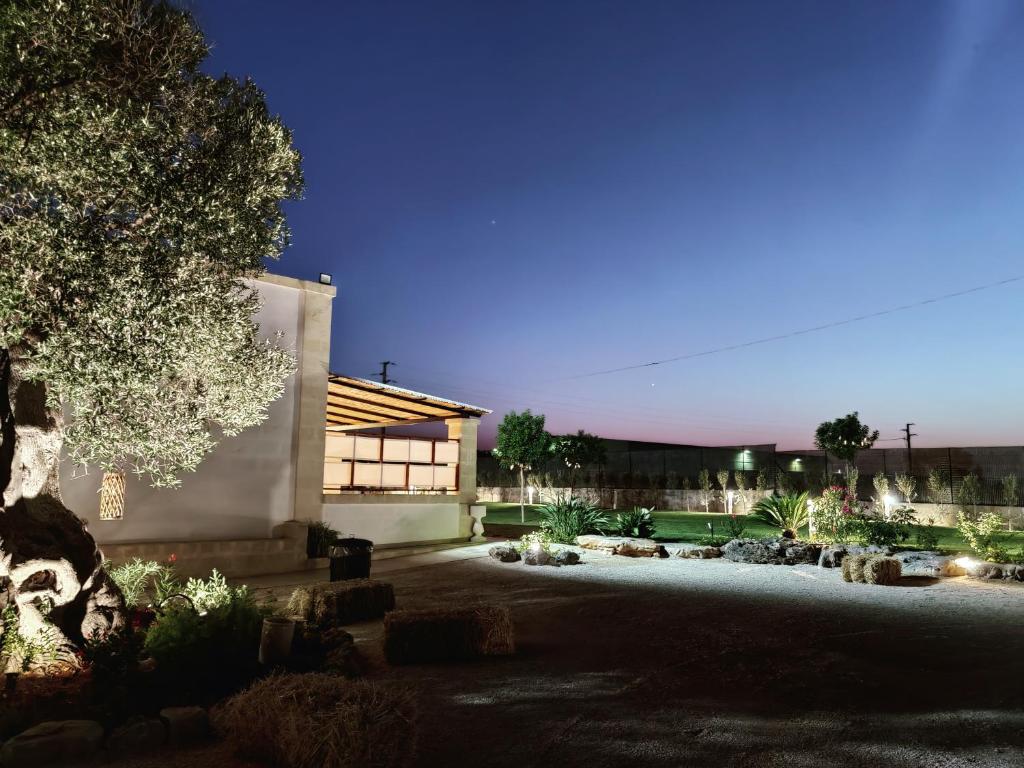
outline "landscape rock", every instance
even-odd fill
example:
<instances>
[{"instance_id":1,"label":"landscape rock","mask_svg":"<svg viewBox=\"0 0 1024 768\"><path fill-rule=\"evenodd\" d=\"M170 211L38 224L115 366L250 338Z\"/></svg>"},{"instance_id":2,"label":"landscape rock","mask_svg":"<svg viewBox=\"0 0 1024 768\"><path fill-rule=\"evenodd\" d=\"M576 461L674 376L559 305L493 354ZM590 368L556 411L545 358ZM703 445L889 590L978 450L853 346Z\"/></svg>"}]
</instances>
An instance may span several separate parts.
<instances>
[{"instance_id":1,"label":"landscape rock","mask_svg":"<svg viewBox=\"0 0 1024 768\"><path fill-rule=\"evenodd\" d=\"M43 722L9 739L0 750L0 761L5 768L18 768L56 764L65 765L73 761L88 759L94 755L99 748L104 734L103 726L92 720L67 720Z\"/></svg>"},{"instance_id":2,"label":"landscape rock","mask_svg":"<svg viewBox=\"0 0 1024 768\"><path fill-rule=\"evenodd\" d=\"M202 740L208 737L210 730L207 712L202 707L193 706L189 707L174 707L162 709L159 714L167 728L168 743L175 745L180 745L192 743Z\"/></svg>"},{"instance_id":3,"label":"landscape rock","mask_svg":"<svg viewBox=\"0 0 1024 768\"><path fill-rule=\"evenodd\" d=\"M936 578L961 576L966 574L966 569L956 563L956 558L933 551L906 551L894 554L893 557L901 563L903 576Z\"/></svg>"},{"instance_id":4,"label":"landscape rock","mask_svg":"<svg viewBox=\"0 0 1024 768\"><path fill-rule=\"evenodd\" d=\"M488 551L489 556L504 563L518 562L521 558L519 551L512 544L501 544L490 547Z\"/></svg>"},{"instance_id":5,"label":"landscape rock","mask_svg":"<svg viewBox=\"0 0 1024 768\"><path fill-rule=\"evenodd\" d=\"M992 563L979 561L969 563L966 567L966 574L972 578L994 580L1005 580L1024 581L1024 566L1005 563Z\"/></svg>"},{"instance_id":6,"label":"landscape rock","mask_svg":"<svg viewBox=\"0 0 1024 768\"><path fill-rule=\"evenodd\" d=\"M688 559L713 559L722 557L722 553L720 547L691 544L680 544L668 547L667 550L670 556Z\"/></svg>"},{"instance_id":7,"label":"landscape rock","mask_svg":"<svg viewBox=\"0 0 1024 768\"><path fill-rule=\"evenodd\" d=\"M564 549L556 553L555 560L556 564L560 566L565 565L574 565L580 563L580 555L572 550Z\"/></svg>"},{"instance_id":8,"label":"landscape rock","mask_svg":"<svg viewBox=\"0 0 1024 768\"><path fill-rule=\"evenodd\" d=\"M585 549L604 551L612 554L633 557L668 557L668 553L663 546L650 539L613 536L585 535L577 537L576 544Z\"/></svg>"},{"instance_id":9,"label":"landscape rock","mask_svg":"<svg viewBox=\"0 0 1024 768\"><path fill-rule=\"evenodd\" d=\"M522 554L523 562L527 565L546 565L553 562L553 557L546 551L542 548L533 549L532 547L525 550Z\"/></svg>"},{"instance_id":10,"label":"landscape rock","mask_svg":"<svg viewBox=\"0 0 1024 768\"><path fill-rule=\"evenodd\" d=\"M162 720L155 718L136 717L130 720L113 731L107 739L106 747L112 754L117 756L156 750L165 743L167 736L167 728Z\"/></svg>"},{"instance_id":11,"label":"landscape rock","mask_svg":"<svg viewBox=\"0 0 1024 768\"><path fill-rule=\"evenodd\" d=\"M722 556L730 561L757 564L789 565L819 562L821 548L820 545L779 536L760 539L743 538L730 540L721 549Z\"/></svg>"}]
</instances>

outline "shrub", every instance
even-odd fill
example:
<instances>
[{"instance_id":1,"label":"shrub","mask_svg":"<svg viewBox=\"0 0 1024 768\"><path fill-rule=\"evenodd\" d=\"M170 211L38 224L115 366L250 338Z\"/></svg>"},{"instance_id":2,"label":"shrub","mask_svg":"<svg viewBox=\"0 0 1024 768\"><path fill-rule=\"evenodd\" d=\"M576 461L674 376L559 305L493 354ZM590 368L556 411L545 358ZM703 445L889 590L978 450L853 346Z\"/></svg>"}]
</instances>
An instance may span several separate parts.
<instances>
[{"instance_id":1,"label":"shrub","mask_svg":"<svg viewBox=\"0 0 1024 768\"><path fill-rule=\"evenodd\" d=\"M723 520L726 535L730 539L742 538L745 531L745 526L741 518L735 514L731 514Z\"/></svg>"},{"instance_id":2,"label":"shrub","mask_svg":"<svg viewBox=\"0 0 1024 768\"><path fill-rule=\"evenodd\" d=\"M549 555L553 555L552 538L548 531L541 529L523 535L518 543L514 545L521 554L530 549L535 548L545 552Z\"/></svg>"},{"instance_id":3,"label":"shrub","mask_svg":"<svg viewBox=\"0 0 1024 768\"><path fill-rule=\"evenodd\" d=\"M338 538L339 534L329 523L322 521L307 521L307 558L320 558L329 556L329 549Z\"/></svg>"},{"instance_id":4,"label":"shrub","mask_svg":"<svg viewBox=\"0 0 1024 768\"><path fill-rule=\"evenodd\" d=\"M929 518L926 525L917 527L915 535L915 541L918 547L927 550L934 550L937 546L939 542L939 536L934 529L934 518Z\"/></svg>"},{"instance_id":5,"label":"shrub","mask_svg":"<svg viewBox=\"0 0 1024 768\"><path fill-rule=\"evenodd\" d=\"M795 538L800 527L808 523L807 496L805 492L796 495L778 496L767 496L758 501L753 508L753 516L771 525L778 527L783 530L783 535Z\"/></svg>"},{"instance_id":6,"label":"shrub","mask_svg":"<svg viewBox=\"0 0 1024 768\"><path fill-rule=\"evenodd\" d=\"M242 755L287 768L388 768L410 765L415 752L416 710L411 693L403 689L381 686L322 673L271 675L230 699L213 712L214 725Z\"/></svg>"},{"instance_id":7,"label":"shrub","mask_svg":"<svg viewBox=\"0 0 1024 768\"><path fill-rule=\"evenodd\" d=\"M234 691L251 680L258 670L258 652L263 618L271 613L267 608L259 606L245 587L232 588L226 602L212 608L203 615L184 605L176 605L161 615L147 633L144 648L155 661L162 679L172 687L213 698Z\"/></svg>"},{"instance_id":8,"label":"shrub","mask_svg":"<svg viewBox=\"0 0 1024 768\"><path fill-rule=\"evenodd\" d=\"M977 520L972 519L961 510L958 514L958 530L961 536L975 554L985 560L993 562L1005 561L1008 557L1006 549L998 543L998 536L1002 529L1004 524L1002 519L998 514L990 513L983 515Z\"/></svg>"},{"instance_id":9,"label":"shrub","mask_svg":"<svg viewBox=\"0 0 1024 768\"><path fill-rule=\"evenodd\" d=\"M480 605L466 608L445 608L410 611L394 611L386 616L384 622L384 649L387 660L393 664L454 661L474 659L482 656L509 655L514 652L514 633L508 608L502 606Z\"/></svg>"},{"instance_id":10,"label":"shrub","mask_svg":"<svg viewBox=\"0 0 1024 768\"><path fill-rule=\"evenodd\" d=\"M19 670L24 672L66 659L67 649L62 647L59 635L55 629L44 628L30 637L23 636L20 631L20 618L14 603L8 603L0 614L0 622L3 626L0 630L0 658L5 664L7 670Z\"/></svg>"},{"instance_id":11,"label":"shrub","mask_svg":"<svg viewBox=\"0 0 1024 768\"><path fill-rule=\"evenodd\" d=\"M551 540L560 543L573 543L578 536L601 533L608 525L608 519L600 509L576 497L562 498L540 509L541 527L550 534Z\"/></svg>"},{"instance_id":12,"label":"shrub","mask_svg":"<svg viewBox=\"0 0 1024 768\"><path fill-rule=\"evenodd\" d=\"M618 535L639 538L652 538L655 533L656 527L652 515L652 509L644 507L635 507L631 510L621 512L616 515L613 531Z\"/></svg>"},{"instance_id":13,"label":"shrub","mask_svg":"<svg viewBox=\"0 0 1024 768\"><path fill-rule=\"evenodd\" d=\"M890 513L890 517L886 519L868 516L853 518L849 524L849 530L857 538L865 543L880 546L894 546L906 542L911 536L915 520L913 509L906 507L900 507Z\"/></svg>"},{"instance_id":14,"label":"shrub","mask_svg":"<svg viewBox=\"0 0 1024 768\"><path fill-rule=\"evenodd\" d=\"M855 526L855 517L860 508L856 501L849 497L847 489L840 486L831 486L822 491L820 498L816 501L813 514L816 537L829 542L845 541L851 532L851 528Z\"/></svg>"},{"instance_id":15,"label":"shrub","mask_svg":"<svg viewBox=\"0 0 1024 768\"><path fill-rule=\"evenodd\" d=\"M118 587L124 597L126 606L130 608L140 607L146 595L146 591L153 579L160 575L164 567L153 561L145 561L135 558L129 562L119 566L115 566L109 561L104 561L104 566L110 577Z\"/></svg>"}]
</instances>

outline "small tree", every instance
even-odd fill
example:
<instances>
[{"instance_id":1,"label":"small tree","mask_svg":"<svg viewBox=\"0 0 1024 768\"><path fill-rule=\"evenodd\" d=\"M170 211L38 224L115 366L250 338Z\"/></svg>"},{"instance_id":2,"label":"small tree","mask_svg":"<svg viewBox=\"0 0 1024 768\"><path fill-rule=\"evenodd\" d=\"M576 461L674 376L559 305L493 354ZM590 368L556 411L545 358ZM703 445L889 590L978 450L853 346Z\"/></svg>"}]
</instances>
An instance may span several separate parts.
<instances>
[{"instance_id":1,"label":"small tree","mask_svg":"<svg viewBox=\"0 0 1024 768\"><path fill-rule=\"evenodd\" d=\"M737 491L737 495L744 513L746 515L749 501L749 491L747 487L746 472L737 470L734 474L734 479Z\"/></svg>"},{"instance_id":2,"label":"small tree","mask_svg":"<svg viewBox=\"0 0 1024 768\"><path fill-rule=\"evenodd\" d=\"M898 473L895 477L895 484L898 491L903 497L906 504L911 504L916 497L917 481L913 475Z\"/></svg>"},{"instance_id":3,"label":"small tree","mask_svg":"<svg viewBox=\"0 0 1024 768\"><path fill-rule=\"evenodd\" d=\"M525 473L542 462L550 455L551 445L551 436L544 430L545 418L543 414L534 415L528 409L520 413L511 411L505 415L497 430L497 444L491 453L508 469L519 472L520 489L521 522L525 522Z\"/></svg>"},{"instance_id":4,"label":"small tree","mask_svg":"<svg viewBox=\"0 0 1024 768\"><path fill-rule=\"evenodd\" d=\"M843 417L821 423L817 428L815 434L815 445L819 449L846 462L848 471L854 466L856 455L860 450L870 448L878 438L879 432L868 427L860 422L858 412L855 411Z\"/></svg>"},{"instance_id":5,"label":"small tree","mask_svg":"<svg viewBox=\"0 0 1024 768\"><path fill-rule=\"evenodd\" d=\"M728 486L730 479L730 472L727 470L719 470L716 474L716 479L721 490L721 498L723 506L723 511L725 511L727 507Z\"/></svg>"},{"instance_id":6,"label":"small tree","mask_svg":"<svg viewBox=\"0 0 1024 768\"><path fill-rule=\"evenodd\" d=\"M1020 497L1019 486L1019 477L1015 474L1008 474L1003 477L1001 481L1002 503L1010 508L1007 515L1011 531L1012 529L1013 510L1019 506Z\"/></svg>"},{"instance_id":7,"label":"small tree","mask_svg":"<svg viewBox=\"0 0 1024 768\"><path fill-rule=\"evenodd\" d=\"M971 472L962 479L960 487L957 493L957 501L963 513L970 520L977 520L977 505L981 502L982 492L981 482L977 474Z\"/></svg>"},{"instance_id":8,"label":"small tree","mask_svg":"<svg viewBox=\"0 0 1024 768\"><path fill-rule=\"evenodd\" d=\"M755 490L761 495L765 494L769 489L769 474L766 467L762 467L757 473L755 483Z\"/></svg>"},{"instance_id":9,"label":"small tree","mask_svg":"<svg viewBox=\"0 0 1024 768\"><path fill-rule=\"evenodd\" d=\"M681 477L680 487L683 492L684 503L686 512L690 512L690 503L689 491L691 487L691 481L689 475Z\"/></svg>"},{"instance_id":10,"label":"small tree","mask_svg":"<svg viewBox=\"0 0 1024 768\"><path fill-rule=\"evenodd\" d=\"M883 514L886 509L886 496L889 494L890 486L888 478L884 473L880 472L873 477L873 484L876 495L874 500L876 506Z\"/></svg>"},{"instance_id":11,"label":"small tree","mask_svg":"<svg viewBox=\"0 0 1024 768\"><path fill-rule=\"evenodd\" d=\"M705 507L705 512L708 513L710 504L713 500L714 494L711 478L708 469L705 468L700 470L698 477L698 486L700 503Z\"/></svg>"},{"instance_id":12,"label":"small tree","mask_svg":"<svg viewBox=\"0 0 1024 768\"><path fill-rule=\"evenodd\" d=\"M606 454L604 441L599 437L580 430L574 435L566 435L553 438L552 451L568 467L569 477L569 496L572 497L578 471L585 466L604 464Z\"/></svg>"},{"instance_id":13,"label":"small tree","mask_svg":"<svg viewBox=\"0 0 1024 768\"><path fill-rule=\"evenodd\" d=\"M952 501L947 472L940 469L934 468L929 471L926 482L929 501L937 505L941 508Z\"/></svg>"},{"instance_id":14,"label":"small tree","mask_svg":"<svg viewBox=\"0 0 1024 768\"><path fill-rule=\"evenodd\" d=\"M847 475L847 492L855 501L858 497L859 471L855 465L849 465Z\"/></svg>"}]
</instances>

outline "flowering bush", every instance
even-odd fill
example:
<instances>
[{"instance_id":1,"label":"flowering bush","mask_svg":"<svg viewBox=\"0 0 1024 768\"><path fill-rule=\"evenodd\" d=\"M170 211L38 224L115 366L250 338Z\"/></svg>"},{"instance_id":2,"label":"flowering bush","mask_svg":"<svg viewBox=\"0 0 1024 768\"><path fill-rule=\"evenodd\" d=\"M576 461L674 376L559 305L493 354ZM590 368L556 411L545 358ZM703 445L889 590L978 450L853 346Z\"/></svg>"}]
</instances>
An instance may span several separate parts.
<instances>
[{"instance_id":1,"label":"flowering bush","mask_svg":"<svg viewBox=\"0 0 1024 768\"><path fill-rule=\"evenodd\" d=\"M849 495L847 489L841 486L832 486L825 489L814 505L812 515L813 529L817 538L831 542L842 541L849 537L860 510L858 502Z\"/></svg>"}]
</instances>

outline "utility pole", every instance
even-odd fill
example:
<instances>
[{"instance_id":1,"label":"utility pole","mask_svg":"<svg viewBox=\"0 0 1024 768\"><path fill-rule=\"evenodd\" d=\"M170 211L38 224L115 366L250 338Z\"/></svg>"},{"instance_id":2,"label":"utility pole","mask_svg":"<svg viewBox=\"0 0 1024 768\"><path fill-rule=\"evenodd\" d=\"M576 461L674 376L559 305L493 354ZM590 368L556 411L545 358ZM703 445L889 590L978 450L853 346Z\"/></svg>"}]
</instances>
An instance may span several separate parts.
<instances>
[{"instance_id":1,"label":"utility pole","mask_svg":"<svg viewBox=\"0 0 1024 768\"><path fill-rule=\"evenodd\" d=\"M907 423L905 427L902 431L905 433L905 438L907 452L908 474L913 475L911 440L912 437L917 436L917 433L911 433L911 427L916 425L914 423Z\"/></svg>"},{"instance_id":2,"label":"utility pole","mask_svg":"<svg viewBox=\"0 0 1024 768\"><path fill-rule=\"evenodd\" d=\"M381 383L386 385L390 383L394 383L393 379L389 378L388 371L389 366L395 366L398 364L389 360L381 362L382 369L377 375L381 378Z\"/></svg>"}]
</instances>

